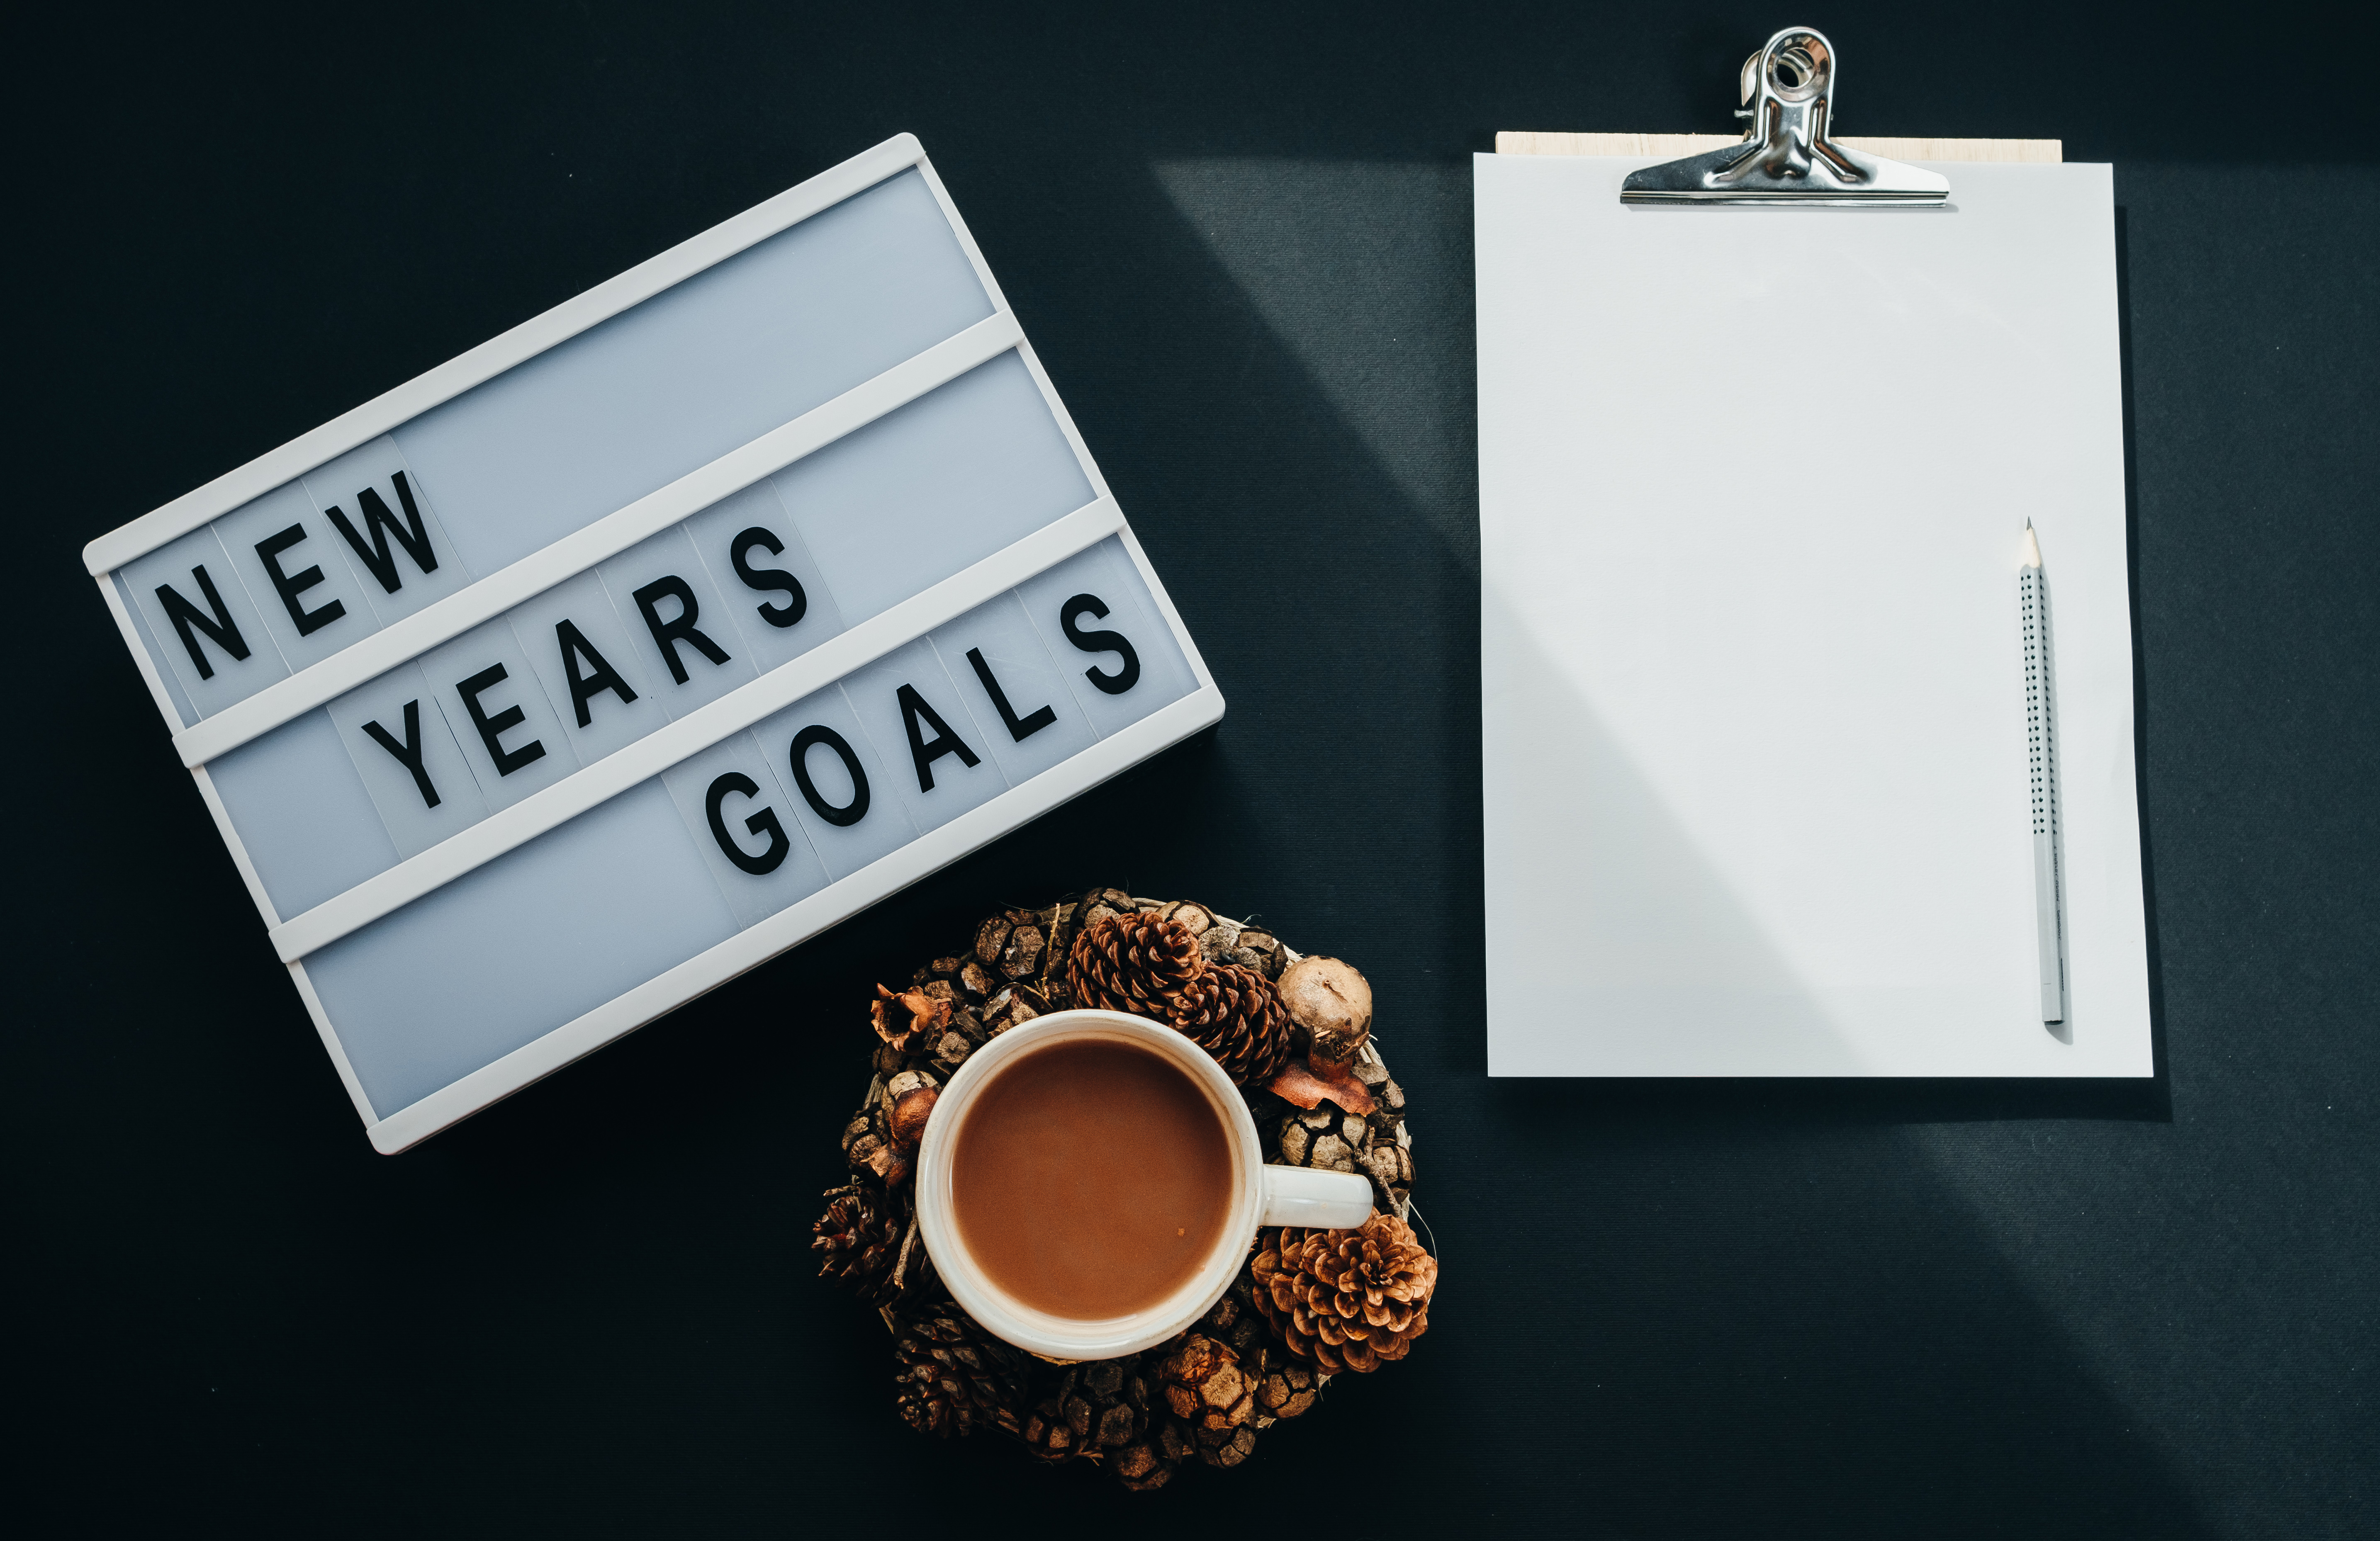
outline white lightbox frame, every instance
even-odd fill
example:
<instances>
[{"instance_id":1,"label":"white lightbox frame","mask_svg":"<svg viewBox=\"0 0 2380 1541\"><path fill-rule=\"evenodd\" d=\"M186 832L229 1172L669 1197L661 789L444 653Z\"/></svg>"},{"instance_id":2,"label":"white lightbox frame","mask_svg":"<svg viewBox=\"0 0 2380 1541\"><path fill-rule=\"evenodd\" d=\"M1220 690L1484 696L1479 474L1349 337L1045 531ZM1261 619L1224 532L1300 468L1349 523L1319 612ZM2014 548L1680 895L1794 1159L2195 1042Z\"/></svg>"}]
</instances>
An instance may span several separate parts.
<instances>
[{"instance_id":1,"label":"white lightbox frame","mask_svg":"<svg viewBox=\"0 0 2380 1541\"><path fill-rule=\"evenodd\" d=\"M918 140L903 133L724 222L89 543L83 557L238 869L376 1150L394 1155L738 976L1216 722L1224 698ZM1196 680L1192 692L691 958L385 1117L375 1112L305 968L307 955L536 838L1111 536L1117 539ZM298 915L278 913L209 775L209 762L712 505L1011 350L1022 360L1094 493L1088 504L581 770ZM771 237L914 167L920 174L991 305L992 314L628 504L212 714L187 724L114 580L119 568Z\"/></svg>"}]
</instances>

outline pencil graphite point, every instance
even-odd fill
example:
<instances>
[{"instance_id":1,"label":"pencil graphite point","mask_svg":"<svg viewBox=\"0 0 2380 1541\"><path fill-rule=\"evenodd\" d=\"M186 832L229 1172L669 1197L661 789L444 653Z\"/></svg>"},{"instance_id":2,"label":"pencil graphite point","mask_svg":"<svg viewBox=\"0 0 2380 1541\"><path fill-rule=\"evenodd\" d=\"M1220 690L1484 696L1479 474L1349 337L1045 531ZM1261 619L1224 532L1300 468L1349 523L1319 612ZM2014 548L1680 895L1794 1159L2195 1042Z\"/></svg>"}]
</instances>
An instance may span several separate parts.
<instances>
[{"instance_id":1,"label":"pencil graphite point","mask_svg":"<svg viewBox=\"0 0 2380 1541\"><path fill-rule=\"evenodd\" d=\"M2025 528L2022 566L2038 568L2043 565L2036 537L2029 517Z\"/></svg>"}]
</instances>

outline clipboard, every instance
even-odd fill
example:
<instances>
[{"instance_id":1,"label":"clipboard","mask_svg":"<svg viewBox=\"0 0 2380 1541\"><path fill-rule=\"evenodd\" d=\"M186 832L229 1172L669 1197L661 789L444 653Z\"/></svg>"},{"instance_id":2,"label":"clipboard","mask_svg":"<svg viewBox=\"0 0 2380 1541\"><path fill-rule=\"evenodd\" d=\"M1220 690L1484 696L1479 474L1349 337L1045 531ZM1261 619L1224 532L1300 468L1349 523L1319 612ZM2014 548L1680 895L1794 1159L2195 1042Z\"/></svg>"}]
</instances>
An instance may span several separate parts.
<instances>
[{"instance_id":1,"label":"clipboard","mask_svg":"<svg viewBox=\"0 0 2380 1541\"><path fill-rule=\"evenodd\" d=\"M1499 133L1497 154L1475 156L1482 563L1483 811L1490 1074L1604 1076L2143 1077L2154 1074L2136 775L2111 168L2064 163L2059 141L1835 138L1840 55L1822 33L1789 27L1745 62L1741 136ZM2040 1013L2018 556L2030 516L2056 592L2063 831L2071 924L2072 1011L2054 1027Z\"/></svg>"}]
</instances>

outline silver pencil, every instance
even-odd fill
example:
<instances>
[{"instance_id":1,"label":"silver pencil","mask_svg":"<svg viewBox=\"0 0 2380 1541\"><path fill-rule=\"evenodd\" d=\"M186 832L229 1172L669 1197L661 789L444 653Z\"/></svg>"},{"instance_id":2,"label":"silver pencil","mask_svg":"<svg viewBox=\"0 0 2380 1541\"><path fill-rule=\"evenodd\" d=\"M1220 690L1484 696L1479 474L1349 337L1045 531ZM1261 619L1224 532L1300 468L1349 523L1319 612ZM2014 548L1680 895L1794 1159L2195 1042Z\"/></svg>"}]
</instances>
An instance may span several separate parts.
<instances>
[{"instance_id":1,"label":"silver pencil","mask_svg":"<svg viewBox=\"0 0 2380 1541\"><path fill-rule=\"evenodd\" d=\"M2058 824L2057 770L2046 587L2037 538L2027 519L2019 579L2030 762L2041 1012L2045 1024L2063 1024L2068 1011L2067 940L2063 910L2063 879Z\"/></svg>"}]
</instances>

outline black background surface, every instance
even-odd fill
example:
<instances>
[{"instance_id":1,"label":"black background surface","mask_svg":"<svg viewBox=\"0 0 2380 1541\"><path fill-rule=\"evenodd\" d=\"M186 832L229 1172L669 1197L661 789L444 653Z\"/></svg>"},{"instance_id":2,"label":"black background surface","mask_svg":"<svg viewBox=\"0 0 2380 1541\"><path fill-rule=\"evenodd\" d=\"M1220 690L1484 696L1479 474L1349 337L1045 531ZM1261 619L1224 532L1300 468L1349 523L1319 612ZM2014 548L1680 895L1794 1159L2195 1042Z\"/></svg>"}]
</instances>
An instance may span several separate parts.
<instances>
[{"instance_id":1,"label":"black background surface","mask_svg":"<svg viewBox=\"0 0 2380 1541\"><path fill-rule=\"evenodd\" d=\"M663 14L576 4L485 11L79 12L13 40L9 855L18 918L5 1055L12 1475L0 1504L45 1533L234 1527L257 1533L1172 1534L2010 1535L2352 1535L2378 1528L2380 908L2375 812L2380 200L2368 73L2374 27L2267 8L2077 16L2067 7L1595 7L1075 9L749 6ZM919 133L1228 695L1220 727L404 1158L374 1156L79 559L82 542L890 134ZM1469 160L1500 127L1727 130L1738 62L1789 19L1827 28L1846 55L1844 132L2063 137L2068 159L2117 164L2159 1077L2145 1086L1489 1083L1482 1028ZM806 1233L861 1085L868 987L951 946L985 907L1107 880L1261 914L1295 945L1355 960L1378 989L1381 1041L1415 1099L1418 1195L1446 1260L1432 1330L1405 1365L1333 1385L1323 1414L1269 1433L1251 1466L1141 1499L988 1443L932 1446L892 1420L881 1326L809 1276Z\"/></svg>"}]
</instances>

